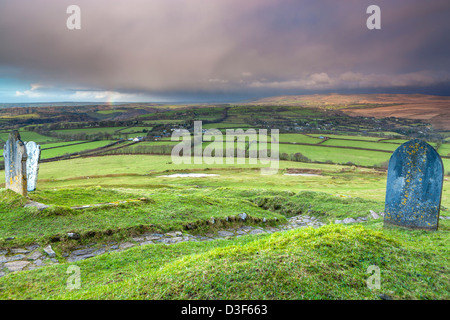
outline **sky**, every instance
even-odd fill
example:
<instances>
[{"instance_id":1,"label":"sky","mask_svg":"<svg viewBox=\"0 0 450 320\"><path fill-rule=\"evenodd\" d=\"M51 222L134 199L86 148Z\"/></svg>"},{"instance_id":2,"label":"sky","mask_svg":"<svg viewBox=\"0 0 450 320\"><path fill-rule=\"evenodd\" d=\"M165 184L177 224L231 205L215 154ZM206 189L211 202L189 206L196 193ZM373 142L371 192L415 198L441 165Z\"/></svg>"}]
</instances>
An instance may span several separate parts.
<instances>
[{"instance_id":1,"label":"sky","mask_svg":"<svg viewBox=\"0 0 450 320\"><path fill-rule=\"evenodd\" d=\"M230 102L278 95L326 93L414 93L450 95L450 2L446 0L370 0L125 0L0 0L0 103L77 101L110 102ZM366 10L373 3L379 7L381 29L369 29L366 22L373 15ZM66 10L71 4L80 7L80 29L70 30L66 23L73 18Z\"/></svg>"}]
</instances>

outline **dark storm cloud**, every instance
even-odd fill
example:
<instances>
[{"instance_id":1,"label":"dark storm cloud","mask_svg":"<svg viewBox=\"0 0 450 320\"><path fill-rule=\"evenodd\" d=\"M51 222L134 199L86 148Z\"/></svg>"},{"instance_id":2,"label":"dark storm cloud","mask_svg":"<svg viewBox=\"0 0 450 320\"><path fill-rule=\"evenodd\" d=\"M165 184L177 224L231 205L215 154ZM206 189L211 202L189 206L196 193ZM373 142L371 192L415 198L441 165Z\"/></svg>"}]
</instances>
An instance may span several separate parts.
<instances>
[{"instance_id":1,"label":"dark storm cloud","mask_svg":"<svg viewBox=\"0 0 450 320\"><path fill-rule=\"evenodd\" d=\"M450 31L450 5L447 0L423 1L375 1L382 9L382 30L370 30L366 29L366 9L373 1L349 0L345 1L253 0L139 0L117 1L106 0L86 1L26 0L0 1L0 78L11 76L6 70L14 70L14 77L24 79L37 86L30 91L36 92L42 87L63 87L82 92L86 90L153 93L158 94L220 94L229 96L250 94L339 90L366 90L388 87L396 88L445 86L449 81L449 60L450 44L446 40ZM66 8L72 4L80 5L82 18L81 30L71 31L66 28Z\"/></svg>"}]
</instances>

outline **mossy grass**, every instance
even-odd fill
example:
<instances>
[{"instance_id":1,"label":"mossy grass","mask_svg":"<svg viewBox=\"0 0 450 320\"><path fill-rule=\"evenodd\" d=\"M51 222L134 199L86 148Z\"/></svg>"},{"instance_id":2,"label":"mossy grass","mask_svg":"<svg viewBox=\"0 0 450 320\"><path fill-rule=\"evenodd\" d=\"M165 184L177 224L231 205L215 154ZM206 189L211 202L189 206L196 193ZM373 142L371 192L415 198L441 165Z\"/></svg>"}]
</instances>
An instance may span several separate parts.
<instances>
[{"instance_id":1,"label":"mossy grass","mask_svg":"<svg viewBox=\"0 0 450 320\"><path fill-rule=\"evenodd\" d=\"M439 232L429 232L410 230L384 230L381 223L372 223L365 226L357 225L353 226L331 225L316 229L310 228L293 230L279 233L248 236L234 239L192 243L181 243L168 246L161 244L136 247L123 252L113 252L82 261L45 267L40 269L10 274L0 279L0 298L5 299L314 299L379 299L382 293L394 299L448 299L450 290L448 257L449 249L445 244L449 226L448 222ZM65 272L71 264L80 267L81 289L68 290L67 283L70 275ZM370 289L367 284L369 266L377 266L380 270L380 289Z\"/></svg>"},{"instance_id":2,"label":"mossy grass","mask_svg":"<svg viewBox=\"0 0 450 320\"><path fill-rule=\"evenodd\" d=\"M142 190L131 192L123 192L96 188L98 195L90 189L78 189L76 198L82 203L94 200L115 201L117 195L126 198L133 198L139 201L117 202L110 205L75 210L65 205L73 199L67 200L68 194L67 189L62 189L60 195L58 190L45 192L45 197L53 205L42 211L17 205L19 197L14 196L11 201L0 205L0 216L2 220L0 227L0 247L23 245L33 242L46 243L53 241L64 241L67 237L67 233L73 232L81 235L82 239L95 238L99 241L109 241L111 235L126 237L149 231L166 232L176 230L187 231L191 233L212 232L217 228L238 226L243 223L236 218L240 213L245 212L248 216L246 224L262 224L265 217L267 226L286 221L283 215L263 209L246 199L236 197L232 198L210 194L210 190L195 188L171 189L161 189L157 191ZM216 224L209 223L212 217L216 220ZM16 203L14 208L10 208L10 202ZM14 237L14 241L8 241L4 239Z\"/></svg>"}]
</instances>

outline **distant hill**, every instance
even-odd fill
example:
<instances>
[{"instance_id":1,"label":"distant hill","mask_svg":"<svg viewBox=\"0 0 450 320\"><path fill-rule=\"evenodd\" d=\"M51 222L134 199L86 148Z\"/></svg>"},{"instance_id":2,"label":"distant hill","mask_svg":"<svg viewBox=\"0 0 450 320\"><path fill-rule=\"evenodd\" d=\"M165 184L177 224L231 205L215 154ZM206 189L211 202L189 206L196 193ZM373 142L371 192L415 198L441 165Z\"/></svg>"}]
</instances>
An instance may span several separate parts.
<instances>
[{"instance_id":1,"label":"distant hill","mask_svg":"<svg viewBox=\"0 0 450 320\"><path fill-rule=\"evenodd\" d=\"M284 105L313 107L331 109L338 109L351 116L364 116L380 118L390 117L403 118L422 120L431 123L436 129L443 130L450 130L450 97L414 94L324 94L317 94L313 95L281 96L265 98L248 103L250 105Z\"/></svg>"}]
</instances>

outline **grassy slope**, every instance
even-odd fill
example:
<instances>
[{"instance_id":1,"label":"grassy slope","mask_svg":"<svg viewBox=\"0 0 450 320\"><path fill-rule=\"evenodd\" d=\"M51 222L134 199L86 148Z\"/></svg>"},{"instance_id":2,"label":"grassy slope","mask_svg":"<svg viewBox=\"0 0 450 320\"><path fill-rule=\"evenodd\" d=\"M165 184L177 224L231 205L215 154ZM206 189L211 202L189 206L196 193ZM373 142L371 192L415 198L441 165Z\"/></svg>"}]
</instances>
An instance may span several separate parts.
<instances>
[{"instance_id":1,"label":"grassy slope","mask_svg":"<svg viewBox=\"0 0 450 320\"><path fill-rule=\"evenodd\" d=\"M133 248L125 252L113 253L74 263L81 268L82 286L80 290L70 291L66 289L68 263L15 274L0 278L0 298L87 299L366 299L377 299L379 293L385 293L395 298L412 299L449 299L449 283L448 242L449 222L443 221L438 232L383 230L381 222L370 223L367 227L330 226L322 229L303 229L275 235L250 236L232 240L223 240L204 243L185 243L168 246L158 245ZM20 241L26 242L38 237L45 239L56 232L100 230L121 226L125 228L142 224L154 223L160 228L166 230L178 228L187 222L218 216L234 215L248 209L254 210L256 216L290 216L301 210L312 209L310 214L331 220L338 217L366 215L369 209L380 211L383 206L385 175L374 170L281 161L280 168L305 168L322 170L322 176L303 177L297 176L262 176L258 170L238 169L225 165L212 165L204 172L221 174L220 178L199 178L175 179L158 177L165 171L190 169L199 172L205 170L205 165L172 165L169 156L113 156L100 158L78 159L42 164L40 171L40 191L33 196L49 203L71 205L74 201L82 203L101 202L113 199L144 196L155 201L134 206L120 206L110 210L86 210L79 214L39 218L31 212L10 205L7 210L2 209L3 236L15 229ZM366 285L367 269L371 264L381 267L381 290L370 291ZM83 187L88 186L132 187L134 189L108 190L91 192L87 189L69 190L68 186ZM308 193L293 194L285 191L323 191L325 184L329 195ZM447 186L445 181L442 204L449 207ZM365 199L341 197L332 194L359 196ZM258 204L263 208L254 207L251 202ZM263 187L266 191L251 190Z\"/></svg>"},{"instance_id":2,"label":"grassy slope","mask_svg":"<svg viewBox=\"0 0 450 320\"><path fill-rule=\"evenodd\" d=\"M40 164L38 190L83 187L91 187L149 189L173 186L226 187L241 189L265 188L277 191L287 190L297 192L305 190L316 191L324 191L325 184L327 193L346 196L360 197L384 202L386 182L386 174L372 169L352 168L347 166L280 161L279 165L280 169L276 176L268 175L261 175L259 168L261 164L254 165L200 164L173 164L170 156L134 155L125 155L75 159ZM199 172L219 174L220 177L186 178L178 179L160 176L180 172ZM287 176L283 174L287 168L320 170L322 174L318 176ZM449 182L445 180L442 196L442 205L450 208ZM5 174L0 170L0 175Z\"/></svg>"},{"instance_id":3,"label":"grassy slope","mask_svg":"<svg viewBox=\"0 0 450 320\"><path fill-rule=\"evenodd\" d=\"M449 227L435 233L400 230L382 230L379 222L368 227L354 226L349 227L337 225L316 229L308 228L270 235L248 236L232 240L219 240L209 242L143 246L130 249L125 252L112 253L73 263L81 268L81 289L69 291L66 285L69 277L66 273L69 263L9 275L0 279L0 298L17 299L33 298L38 299L377 299L380 292L397 299L448 299L450 290L448 255L449 249L444 242ZM368 277L367 268L372 265L379 266L381 273L381 289L369 290L366 283Z\"/></svg>"},{"instance_id":4,"label":"grassy slope","mask_svg":"<svg viewBox=\"0 0 450 320\"><path fill-rule=\"evenodd\" d=\"M9 192L1 191L0 217L2 221L0 225L0 246L12 246L37 241L44 243L56 236L63 236L69 232L75 232L88 237L90 232L95 232L101 235L113 233L123 233L117 236L128 236L132 233L137 233L147 230L160 231L166 232L170 230L184 230L187 225L196 225L198 230L207 227L206 223L212 216L219 220L223 220L227 217L235 217L242 212L246 212L251 220L260 221L264 218L270 221L277 219L281 221L286 220L282 215L265 210L252 203L244 198L237 198L225 197L224 194L215 193L213 198L207 190L195 190L189 189L181 190L159 189L153 192L131 193L122 193L118 191L95 188L87 189L65 189L57 191L46 191L32 195L32 199L48 204L61 206L48 211L39 212L8 204L19 200L15 197L11 200L7 199ZM126 199L136 199L147 195L144 201L134 202L112 206L77 210L70 210L66 206L88 204ZM1 241L7 237L15 237L13 242Z\"/></svg>"}]
</instances>

